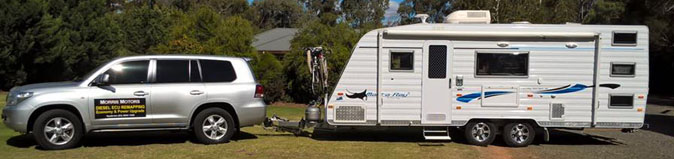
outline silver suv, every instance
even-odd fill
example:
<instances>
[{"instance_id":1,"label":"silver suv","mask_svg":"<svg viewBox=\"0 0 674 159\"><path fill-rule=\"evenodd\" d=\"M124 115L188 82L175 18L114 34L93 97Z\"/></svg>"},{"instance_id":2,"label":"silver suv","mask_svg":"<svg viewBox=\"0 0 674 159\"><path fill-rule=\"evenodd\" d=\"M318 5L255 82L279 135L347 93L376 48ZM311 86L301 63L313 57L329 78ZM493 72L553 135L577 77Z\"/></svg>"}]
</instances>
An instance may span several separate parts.
<instances>
[{"instance_id":1,"label":"silver suv","mask_svg":"<svg viewBox=\"0 0 674 159\"><path fill-rule=\"evenodd\" d=\"M241 127L262 123L266 114L266 106L262 99L264 90L256 81L246 59L230 57L160 55L162 56L136 56L116 59L94 70L81 81L69 82L33 84L14 88L10 90L2 115L5 125L21 133L31 132L38 144L45 149L64 149L76 146L85 133L92 132L142 131L149 130L191 130L200 142L210 144L227 142L234 133Z\"/></svg>"}]
</instances>

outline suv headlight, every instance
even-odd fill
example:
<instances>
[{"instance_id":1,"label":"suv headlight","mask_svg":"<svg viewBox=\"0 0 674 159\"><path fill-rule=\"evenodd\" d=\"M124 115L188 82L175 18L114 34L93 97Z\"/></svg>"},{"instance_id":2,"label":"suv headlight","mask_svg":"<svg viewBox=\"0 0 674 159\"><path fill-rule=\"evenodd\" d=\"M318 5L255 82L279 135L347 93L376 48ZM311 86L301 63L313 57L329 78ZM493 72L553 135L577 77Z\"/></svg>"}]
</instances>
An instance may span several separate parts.
<instances>
[{"instance_id":1,"label":"suv headlight","mask_svg":"<svg viewBox=\"0 0 674 159\"><path fill-rule=\"evenodd\" d=\"M33 96L33 92L10 92L7 98L7 105L16 105L20 103L26 99L27 99Z\"/></svg>"}]
</instances>

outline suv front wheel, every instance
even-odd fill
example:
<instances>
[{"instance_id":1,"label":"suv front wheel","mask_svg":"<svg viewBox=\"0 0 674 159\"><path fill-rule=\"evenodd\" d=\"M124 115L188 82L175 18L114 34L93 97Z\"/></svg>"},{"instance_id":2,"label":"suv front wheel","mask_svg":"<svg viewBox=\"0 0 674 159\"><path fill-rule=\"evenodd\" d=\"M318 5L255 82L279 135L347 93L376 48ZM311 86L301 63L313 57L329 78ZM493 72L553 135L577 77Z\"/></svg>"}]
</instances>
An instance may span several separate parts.
<instances>
[{"instance_id":1,"label":"suv front wheel","mask_svg":"<svg viewBox=\"0 0 674 159\"><path fill-rule=\"evenodd\" d=\"M208 108L198 113L195 119L192 124L196 139L202 143L207 144L212 144L223 143L228 142L233 135L237 128L235 124L231 115L226 111L222 109L218 108Z\"/></svg>"},{"instance_id":2,"label":"suv front wheel","mask_svg":"<svg viewBox=\"0 0 674 159\"><path fill-rule=\"evenodd\" d=\"M81 122L78 117L74 114L72 112L60 109L53 109L55 110L50 110L43 113L38 116L33 125L33 134L36 141L41 148L48 150L54 150L71 148L76 146L79 142L83 135L83 131Z\"/></svg>"}]
</instances>

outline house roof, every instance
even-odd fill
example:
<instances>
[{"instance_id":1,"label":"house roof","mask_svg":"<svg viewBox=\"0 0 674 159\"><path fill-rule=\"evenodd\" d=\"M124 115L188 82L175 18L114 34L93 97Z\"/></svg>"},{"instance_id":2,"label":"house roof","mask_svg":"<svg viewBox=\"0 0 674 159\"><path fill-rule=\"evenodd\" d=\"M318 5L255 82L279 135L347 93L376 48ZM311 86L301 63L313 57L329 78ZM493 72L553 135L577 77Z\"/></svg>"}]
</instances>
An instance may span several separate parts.
<instances>
[{"instance_id":1,"label":"house roof","mask_svg":"<svg viewBox=\"0 0 674 159\"><path fill-rule=\"evenodd\" d=\"M290 43L293 38L298 31L298 29L294 28L275 28L255 35L255 40L252 45L259 51L290 51Z\"/></svg>"}]
</instances>

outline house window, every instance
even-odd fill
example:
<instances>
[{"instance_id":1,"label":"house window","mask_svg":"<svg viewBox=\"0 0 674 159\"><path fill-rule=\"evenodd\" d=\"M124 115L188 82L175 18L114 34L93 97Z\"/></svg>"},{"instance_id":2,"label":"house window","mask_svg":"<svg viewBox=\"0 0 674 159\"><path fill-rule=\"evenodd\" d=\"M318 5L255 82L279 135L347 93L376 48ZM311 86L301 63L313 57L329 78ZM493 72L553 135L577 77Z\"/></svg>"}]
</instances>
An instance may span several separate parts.
<instances>
[{"instance_id":1,"label":"house window","mask_svg":"<svg viewBox=\"0 0 674 159\"><path fill-rule=\"evenodd\" d=\"M609 108L620 109L629 109L633 108L633 101L634 95L632 94L610 94L609 97Z\"/></svg>"},{"instance_id":2,"label":"house window","mask_svg":"<svg viewBox=\"0 0 674 159\"><path fill-rule=\"evenodd\" d=\"M636 64L634 63L626 63L612 62L611 65L611 72L610 76L613 77L634 77L635 75L635 68Z\"/></svg>"},{"instance_id":3,"label":"house window","mask_svg":"<svg viewBox=\"0 0 674 159\"><path fill-rule=\"evenodd\" d=\"M636 46L637 44L637 32L635 31L614 31L613 34L613 40L612 44L615 46Z\"/></svg>"},{"instance_id":4,"label":"house window","mask_svg":"<svg viewBox=\"0 0 674 159\"><path fill-rule=\"evenodd\" d=\"M392 51L390 54L390 70L399 70L408 71L413 70L413 64L414 58L413 51Z\"/></svg>"},{"instance_id":5,"label":"house window","mask_svg":"<svg viewBox=\"0 0 674 159\"><path fill-rule=\"evenodd\" d=\"M476 77L524 77L528 76L529 52L494 52L496 53L488 52L478 52L476 56L476 68L475 66Z\"/></svg>"}]
</instances>

